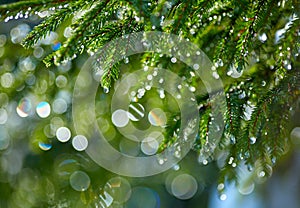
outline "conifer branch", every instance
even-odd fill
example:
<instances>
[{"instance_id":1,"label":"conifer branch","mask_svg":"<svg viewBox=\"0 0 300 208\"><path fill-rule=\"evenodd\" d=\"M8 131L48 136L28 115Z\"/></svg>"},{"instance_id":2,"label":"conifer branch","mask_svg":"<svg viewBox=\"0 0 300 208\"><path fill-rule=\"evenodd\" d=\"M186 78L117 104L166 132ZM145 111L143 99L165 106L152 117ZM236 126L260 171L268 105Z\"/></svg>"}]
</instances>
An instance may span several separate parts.
<instances>
[{"instance_id":1,"label":"conifer branch","mask_svg":"<svg viewBox=\"0 0 300 208\"><path fill-rule=\"evenodd\" d=\"M24 18L22 17L27 18L32 15L36 14L41 11L44 10L51 8L50 10L54 11L55 9L60 8L67 7L69 2L73 2L70 0L41 0L43 1L35 0L25 0L27 1L22 1L9 4L1 5L0 6L0 20L8 21L13 19Z\"/></svg>"},{"instance_id":2,"label":"conifer branch","mask_svg":"<svg viewBox=\"0 0 300 208\"><path fill-rule=\"evenodd\" d=\"M88 3L83 1L76 1L74 2L70 2L66 7L59 9L53 13L50 17L45 19L43 22L36 26L33 30L23 41L22 45L26 48L32 47L33 45L37 43L37 41L43 38L48 35L51 31L55 31L63 22L77 11L80 9L83 10L87 6L94 3L92 1Z\"/></svg>"}]
</instances>

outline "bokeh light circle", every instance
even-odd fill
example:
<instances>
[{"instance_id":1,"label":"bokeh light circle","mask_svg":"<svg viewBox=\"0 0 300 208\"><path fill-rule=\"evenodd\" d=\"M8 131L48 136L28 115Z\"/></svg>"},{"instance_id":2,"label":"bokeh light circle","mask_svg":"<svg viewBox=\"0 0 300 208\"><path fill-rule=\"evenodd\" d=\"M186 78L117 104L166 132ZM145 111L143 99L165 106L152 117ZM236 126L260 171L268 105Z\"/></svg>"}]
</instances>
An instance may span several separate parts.
<instances>
[{"instance_id":1,"label":"bokeh light circle","mask_svg":"<svg viewBox=\"0 0 300 208\"><path fill-rule=\"evenodd\" d=\"M74 137L72 141L72 146L73 146L75 150L80 151L84 151L88 146L88 141L86 137L82 135L78 135Z\"/></svg>"},{"instance_id":2,"label":"bokeh light circle","mask_svg":"<svg viewBox=\"0 0 300 208\"><path fill-rule=\"evenodd\" d=\"M85 172L81 171L75 171L75 172L71 174L69 181L72 188L77 191L85 191L89 188L90 184L91 183L90 178Z\"/></svg>"},{"instance_id":3,"label":"bokeh light circle","mask_svg":"<svg viewBox=\"0 0 300 208\"><path fill-rule=\"evenodd\" d=\"M19 116L24 118L29 116L29 115L31 111L32 106L31 101L27 98L22 98L19 102L17 107L16 110L16 111Z\"/></svg>"},{"instance_id":4,"label":"bokeh light circle","mask_svg":"<svg viewBox=\"0 0 300 208\"><path fill-rule=\"evenodd\" d=\"M156 108L154 110L153 108L150 112L149 111L148 118L150 122L153 126L164 126L166 123L167 118L166 117L165 113L160 108Z\"/></svg>"},{"instance_id":5,"label":"bokeh light circle","mask_svg":"<svg viewBox=\"0 0 300 208\"><path fill-rule=\"evenodd\" d=\"M160 198L158 194L158 193L151 189L146 187L136 187L134 188L133 188L131 197L130 198L126 204L127 206L125 207L134 207L153 208L160 208Z\"/></svg>"},{"instance_id":6,"label":"bokeh light circle","mask_svg":"<svg viewBox=\"0 0 300 208\"><path fill-rule=\"evenodd\" d=\"M117 109L119 110L114 111L112 115L112 121L115 126L119 127L123 127L127 125L129 121L129 119L128 115L126 111L121 109Z\"/></svg>"},{"instance_id":7,"label":"bokeh light circle","mask_svg":"<svg viewBox=\"0 0 300 208\"><path fill-rule=\"evenodd\" d=\"M183 85L178 95L178 89L174 90L174 85L179 85L184 80L168 70L162 69L158 70L159 75L151 76L146 76L147 80L151 81L166 90L175 98L179 107L181 115L181 121L179 137L180 142L181 154L176 157L174 156L175 144L158 154L147 156L131 156L121 153L109 144L96 122L95 109L95 104L96 94L101 81L94 78L98 71L106 68L112 66L126 57L136 54L147 52L152 52L174 57L189 66L196 76L200 78L208 91L212 111L211 114L214 119L210 126L214 125L214 128L209 128L207 143L203 145L201 152L201 158L206 159L211 158L223 133L224 123L223 116L226 110L225 97L222 81L214 76L215 71L212 70L212 64L208 57L197 46L190 42L175 35L159 32L141 32L134 33L112 40L87 60L80 72L76 81L73 94L72 112L75 129L77 134L83 135L89 140L89 145L86 150L87 154L97 163L101 166L117 174L135 177L142 177L157 174L165 171L171 168L181 160L190 150L195 140L199 125L198 107L194 95L188 87ZM128 84L122 89L122 82L113 94L111 109L113 123L123 135L122 130L132 126L135 118L128 114L130 102L127 95L126 99L120 98L118 91L125 92L131 87ZM162 115L162 122L158 123L153 119L152 126L155 124L159 126L165 124L165 119ZM126 135L129 139L142 141L145 138L133 137ZM141 75L143 70L139 70L125 77L129 77L132 75ZM139 90L141 95L149 88ZM114 102L115 97L122 101L120 102ZM173 82L169 77L176 78ZM113 121L116 117L121 119ZM84 112L88 116L82 116ZM134 84L134 80L130 83Z\"/></svg>"},{"instance_id":8,"label":"bokeh light circle","mask_svg":"<svg viewBox=\"0 0 300 208\"><path fill-rule=\"evenodd\" d=\"M40 102L36 107L36 113L37 113L39 117L44 118L48 117L49 116L51 112L51 108L49 103L44 101L42 102Z\"/></svg>"},{"instance_id":9,"label":"bokeh light circle","mask_svg":"<svg viewBox=\"0 0 300 208\"><path fill-rule=\"evenodd\" d=\"M176 176L173 180L171 184L171 191L173 195L177 198L182 200L186 200L191 198L196 194L198 187L198 185L196 179L192 176L188 174L183 174Z\"/></svg>"},{"instance_id":10,"label":"bokeh light circle","mask_svg":"<svg viewBox=\"0 0 300 208\"><path fill-rule=\"evenodd\" d=\"M104 192L112 197L114 202L118 204L121 204L125 202L130 198L131 194L131 186L129 182L125 179L121 177L114 177L116 178L111 178L106 184L104 188Z\"/></svg>"},{"instance_id":11,"label":"bokeh light circle","mask_svg":"<svg viewBox=\"0 0 300 208\"><path fill-rule=\"evenodd\" d=\"M61 142L65 142L69 141L70 137L71 139L71 134L70 130L66 127L61 127L57 129L56 134L57 139Z\"/></svg>"}]
</instances>

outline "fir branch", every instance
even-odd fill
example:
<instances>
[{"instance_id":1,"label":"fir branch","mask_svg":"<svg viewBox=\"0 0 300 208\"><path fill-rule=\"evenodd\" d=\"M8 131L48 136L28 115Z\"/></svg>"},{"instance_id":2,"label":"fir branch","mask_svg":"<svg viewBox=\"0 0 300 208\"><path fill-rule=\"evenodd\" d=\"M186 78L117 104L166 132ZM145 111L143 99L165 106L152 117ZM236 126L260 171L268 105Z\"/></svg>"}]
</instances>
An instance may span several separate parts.
<instances>
[{"instance_id":1,"label":"fir branch","mask_svg":"<svg viewBox=\"0 0 300 208\"><path fill-rule=\"evenodd\" d=\"M70 60L74 58L79 54L83 52L87 44L87 40L91 39L87 37L93 37L94 32L100 29L106 22L112 18L112 14L115 10L113 4L114 6L115 1L105 0L107 1L101 1L99 2L74 23L70 27L74 30L72 35L62 46L59 50L51 54L44 59L46 66L50 66L53 62L53 61L57 64ZM106 16L105 12L109 12Z\"/></svg>"},{"instance_id":2,"label":"fir branch","mask_svg":"<svg viewBox=\"0 0 300 208\"><path fill-rule=\"evenodd\" d=\"M209 128L211 120L211 106L209 105L201 105L200 109L199 110L199 115L200 119L199 126L198 138L194 146L196 148L193 148L199 152L202 147L208 142L208 136Z\"/></svg>"},{"instance_id":3,"label":"fir branch","mask_svg":"<svg viewBox=\"0 0 300 208\"><path fill-rule=\"evenodd\" d=\"M282 118L283 116L287 118L289 117L289 106L292 106L295 102L297 98L299 84L298 78L300 73L296 72L283 79L278 87L274 88L266 93L259 101L251 117L251 119L243 130L243 134L237 143L239 149L244 150L241 152L245 157L247 163L253 165L255 161L259 160L267 162L271 156L279 158L284 152L286 141L284 138L285 132L287 128L287 120ZM287 95L288 88L292 91ZM255 141L251 141L251 137L255 138ZM277 130L273 131L275 127Z\"/></svg>"},{"instance_id":4,"label":"fir branch","mask_svg":"<svg viewBox=\"0 0 300 208\"><path fill-rule=\"evenodd\" d=\"M246 59L247 55L248 56L249 52L252 48L251 46L251 42L250 38L253 37L255 32L256 32L254 27L256 23L256 21L260 12L265 6L265 1L263 0L258 2L257 1L257 6L253 9L249 8L249 12L246 13L247 16L243 16L237 23L237 24L242 26L242 28L237 27L239 31L237 33L238 38L236 48L236 52L234 56L234 66L239 72L243 70L247 64Z\"/></svg>"},{"instance_id":5,"label":"fir branch","mask_svg":"<svg viewBox=\"0 0 300 208\"><path fill-rule=\"evenodd\" d=\"M101 52L99 60L104 62L107 66L104 69L104 73L102 77L101 78L101 86L108 89L110 88L112 81L114 81L118 79L119 71L118 67L119 63L115 63L114 57L117 55L120 57L124 56L123 53L126 54L126 52L131 45L130 44L130 39L131 33L128 38L128 42L126 47L124 50L123 45L116 44L112 46L114 47L112 48L106 48L106 44L103 50L101 50ZM131 26L133 19L132 19L122 21L116 22L111 23L113 24L109 24L101 29L97 35L101 36L98 42L93 46L88 45L92 50L97 49L101 47L107 42L111 40L116 37L120 37L128 33L135 32L136 32L135 27L136 26ZM106 50L113 51L113 53L110 53L110 56L106 56ZM122 28L126 27L126 29ZM105 34L104 36L101 34Z\"/></svg>"},{"instance_id":6,"label":"fir branch","mask_svg":"<svg viewBox=\"0 0 300 208\"><path fill-rule=\"evenodd\" d=\"M277 65L276 76L277 81L285 77L287 71L292 69L293 65L293 64L296 60L294 54L298 53L297 42L299 45L300 38L297 32L300 31L300 17L288 21L283 29L285 31L280 38L281 38L278 45L277 45L275 53L277 58L276 63L277 61ZM291 17L289 18L293 18L295 17Z\"/></svg>"},{"instance_id":7,"label":"fir branch","mask_svg":"<svg viewBox=\"0 0 300 208\"><path fill-rule=\"evenodd\" d=\"M255 31L257 31L262 28L269 22L269 19L271 15L272 10L273 10L276 5L277 1L275 0L271 0L269 1L263 1L262 4L264 5L260 10L258 14L257 12L257 18L253 28L254 28Z\"/></svg>"},{"instance_id":8,"label":"fir branch","mask_svg":"<svg viewBox=\"0 0 300 208\"><path fill-rule=\"evenodd\" d=\"M43 10L50 8L55 8L60 5L65 4L63 7L68 6L68 3L73 1L67 0L41 0L43 1L37 0L28 0L24 1L21 1L9 4L1 5L0 6L0 20L4 20L7 21L17 17L20 18L25 17L25 18L31 15L35 14L40 11Z\"/></svg>"},{"instance_id":9,"label":"fir branch","mask_svg":"<svg viewBox=\"0 0 300 208\"><path fill-rule=\"evenodd\" d=\"M43 22L36 26L30 34L23 40L22 45L26 48L32 47L33 45L37 43L37 41L43 38L48 35L51 31L55 31L59 26L63 22L77 11L80 9L85 9L87 5L93 4L93 0L92 2L78 1L74 1L76 2L70 2L67 7L66 7L59 9L52 14L49 18L46 18Z\"/></svg>"}]
</instances>

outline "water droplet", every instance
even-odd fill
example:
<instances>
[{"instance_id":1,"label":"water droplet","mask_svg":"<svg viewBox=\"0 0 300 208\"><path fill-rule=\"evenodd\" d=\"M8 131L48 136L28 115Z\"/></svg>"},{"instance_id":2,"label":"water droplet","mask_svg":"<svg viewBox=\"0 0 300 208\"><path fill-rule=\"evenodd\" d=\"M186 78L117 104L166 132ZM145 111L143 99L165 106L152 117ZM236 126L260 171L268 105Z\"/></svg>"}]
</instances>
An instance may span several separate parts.
<instances>
[{"instance_id":1,"label":"water droplet","mask_svg":"<svg viewBox=\"0 0 300 208\"><path fill-rule=\"evenodd\" d=\"M178 171L180 168L181 167L177 164L173 166L173 170Z\"/></svg>"},{"instance_id":2,"label":"water droplet","mask_svg":"<svg viewBox=\"0 0 300 208\"><path fill-rule=\"evenodd\" d=\"M109 88L107 87L103 87L103 92L107 94L108 92L109 94Z\"/></svg>"},{"instance_id":3,"label":"water droplet","mask_svg":"<svg viewBox=\"0 0 300 208\"><path fill-rule=\"evenodd\" d=\"M163 89L160 89L159 92L159 96L162 100L163 99L165 98L165 94Z\"/></svg>"},{"instance_id":4,"label":"water droplet","mask_svg":"<svg viewBox=\"0 0 300 208\"><path fill-rule=\"evenodd\" d=\"M162 165L165 163L165 160L162 158L158 158L158 162L161 166Z\"/></svg>"},{"instance_id":5,"label":"water droplet","mask_svg":"<svg viewBox=\"0 0 300 208\"><path fill-rule=\"evenodd\" d=\"M292 69L292 65L290 64L288 64L284 67L288 70L291 70Z\"/></svg>"},{"instance_id":6,"label":"water droplet","mask_svg":"<svg viewBox=\"0 0 300 208\"><path fill-rule=\"evenodd\" d=\"M231 144L235 144L236 143L236 139L234 135L230 135L230 140Z\"/></svg>"},{"instance_id":7,"label":"water droplet","mask_svg":"<svg viewBox=\"0 0 300 208\"><path fill-rule=\"evenodd\" d=\"M195 92L196 90L197 89L193 86L189 87L189 89L191 92Z\"/></svg>"},{"instance_id":8,"label":"water droplet","mask_svg":"<svg viewBox=\"0 0 300 208\"><path fill-rule=\"evenodd\" d=\"M61 142L66 142L71 138L71 134L70 130L66 127L61 127L57 129L56 134L57 139Z\"/></svg>"},{"instance_id":9,"label":"water droplet","mask_svg":"<svg viewBox=\"0 0 300 208\"><path fill-rule=\"evenodd\" d=\"M218 183L217 189L218 191L222 191L225 187L224 183L220 183L219 185Z\"/></svg>"},{"instance_id":10,"label":"water droplet","mask_svg":"<svg viewBox=\"0 0 300 208\"><path fill-rule=\"evenodd\" d=\"M121 204L127 201L130 197L132 192L130 183L125 179L121 177L116 177L111 179L105 184L104 191L110 195L113 199L114 202L118 204Z\"/></svg>"},{"instance_id":11,"label":"water droplet","mask_svg":"<svg viewBox=\"0 0 300 208\"><path fill-rule=\"evenodd\" d=\"M173 195L177 198L182 200L186 200L192 198L196 193L198 189L198 184L195 178L192 176L188 174L183 174L176 176L173 180L171 184L171 191Z\"/></svg>"},{"instance_id":12,"label":"water droplet","mask_svg":"<svg viewBox=\"0 0 300 208\"><path fill-rule=\"evenodd\" d=\"M244 114L244 120L248 121L249 120L250 120L255 107L253 104L249 103L250 104L245 105L247 104L244 104L244 111L245 109Z\"/></svg>"},{"instance_id":13,"label":"water droplet","mask_svg":"<svg viewBox=\"0 0 300 208\"><path fill-rule=\"evenodd\" d=\"M272 157L272 159L271 159L273 164L275 164L277 159L276 157Z\"/></svg>"},{"instance_id":14,"label":"water droplet","mask_svg":"<svg viewBox=\"0 0 300 208\"><path fill-rule=\"evenodd\" d=\"M68 38L72 36L73 32L73 29L70 27L66 27L64 31L64 37Z\"/></svg>"},{"instance_id":15,"label":"water droplet","mask_svg":"<svg viewBox=\"0 0 300 208\"><path fill-rule=\"evenodd\" d=\"M227 75L232 77L233 78L238 78L242 76L243 72L242 70L240 73L234 65L231 65L228 72L227 71Z\"/></svg>"},{"instance_id":16,"label":"water droplet","mask_svg":"<svg viewBox=\"0 0 300 208\"><path fill-rule=\"evenodd\" d=\"M178 60L174 57L172 57L171 60L172 63L176 63L177 61Z\"/></svg>"},{"instance_id":17,"label":"water droplet","mask_svg":"<svg viewBox=\"0 0 300 208\"><path fill-rule=\"evenodd\" d=\"M202 161L203 165L207 165L208 164L208 160L205 159Z\"/></svg>"},{"instance_id":18,"label":"water droplet","mask_svg":"<svg viewBox=\"0 0 300 208\"><path fill-rule=\"evenodd\" d=\"M150 123L154 126L164 126L166 124L167 118L165 113L162 109L158 108L155 108L151 110L148 115L148 119Z\"/></svg>"},{"instance_id":19,"label":"water droplet","mask_svg":"<svg viewBox=\"0 0 300 208\"><path fill-rule=\"evenodd\" d=\"M198 64L194 64L193 67L195 70L198 70L200 66Z\"/></svg>"},{"instance_id":20,"label":"water droplet","mask_svg":"<svg viewBox=\"0 0 300 208\"><path fill-rule=\"evenodd\" d=\"M149 90L153 87L149 84L147 84L145 87L146 90Z\"/></svg>"},{"instance_id":21,"label":"water droplet","mask_svg":"<svg viewBox=\"0 0 300 208\"><path fill-rule=\"evenodd\" d=\"M220 200L225 201L227 199L227 195L225 194L221 194L220 196Z\"/></svg>"},{"instance_id":22,"label":"water droplet","mask_svg":"<svg viewBox=\"0 0 300 208\"><path fill-rule=\"evenodd\" d=\"M181 99L181 95L179 94L177 95L176 96L177 99Z\"/></svg>"},{"instance_id":23,"label":"water droplet","mask_svg":"<svg viewBox=\"0 0 300 208\"><path fill-rule=\"evenodd\" d=\"M127 57L125 57L124 62L126 64L130 63L129 62L129 58Z\"/></svg>"},{"instance_id":24,"label":"water droplet","mask_svg":"<svg viewBox=\"0 0 300 208\"><path fill-rule=\"evenodd\" d=\"M148 75L147 76L147 80L151 81L153 78L154 77L150 74Z\"/></svg>"},{"instance_id":25,"label":"water droplet","mask_svg":"<svg viewBox=\"0 0 300 208\"><path fill-rule=\"evenodd\" d=\"M254 137L250 137L250 144L255 144L257 139Z\"/></svg>"},{"instance_id":26,"label":"water droplet","mask_svg":"<svg viewBox=\"0 0 300 208\"><path fill-rule=\"evenodd\" d=\"M74 137L72 141L72 145L75 150L79 151L83 151L87 148L88 144L88 141L86 137L82 135L78 135Z\"/></svg>"},{"instance_id":27,"label":"water droplet","mask_svg":"<svg viewBox=\"0 0 300 208\"><path fill-rule=\"evenodd\" d=\"M222 60L223 59L219 59L217 62L218 66L222 67L224 64Z\"/></svg>"},{"instance_id":28,"label":"water droplet","mask_svg":"<svg viewBox=\"0 0 300 208\"><path fill-rule=\"evenodd\" d=\"M212 75L215 79L219 79L220 77L218 73L217 72L213 72Z\"/></svg>"},{"instance_id":29,"label":"water droplet","mask_svg":"<svg viewBox=\"0 0 300 208\"><path fill-rule=\"evenodd\" d=\"M253 168L251 164L248 164L247 167L248 171L251 172L252 172Z\"/></svg>"},{"instance_id":30,"label":"water droplet","mask_svg":"<svg viewBox=\"0 0 300 208\"><path fill-rule=\"evenodd\" d=\"M265 42L267 40L267 36L266 33L261 34L263 35L258 36L258 38L261 42Z\"/></svg>"},{"instance_id":31,"label":"water droplet","mask_svg":"<svg viewBox=\"0 0 300 208\"><path fill-rule=\"evenodd\" d=\"M263 177L267 174L263 171L260 171L258 174L258 177Z\"/></svg>"},{"instance_id":32,"label":"water droplet","mask_svg":"<svg viewBox=\"0 0 300 208\"><path fill-rule=\"evenodd\" d=\"M119 110L114 111L112 115L112 123L117 127L124 127L128 124L129 120L129 117L127 111L121 109L117 109Z\"/></svg>"},{"instance_id":33,"label":"water droplet","mask_svg":"<svg viewBox=\"0 0 300 208\"><path fill-rule=\"evenodd\" d=\"M238 95L239 100L240 99L244 99L246 96L246 94L244 90L242 93Z\"/></svg>"},{"instance_id":34,"label":"water droplet","mask_svg":"<svg viewBox=\"0 0 300 208\"><path fill-rule=\"evenodd\" d=\"M75 171L70 177L70 184L73 189L77 191L85 191L89 188L90 184L90 179L88 175L85 172L81 171Z\"/></svg>"}]
</instances>

